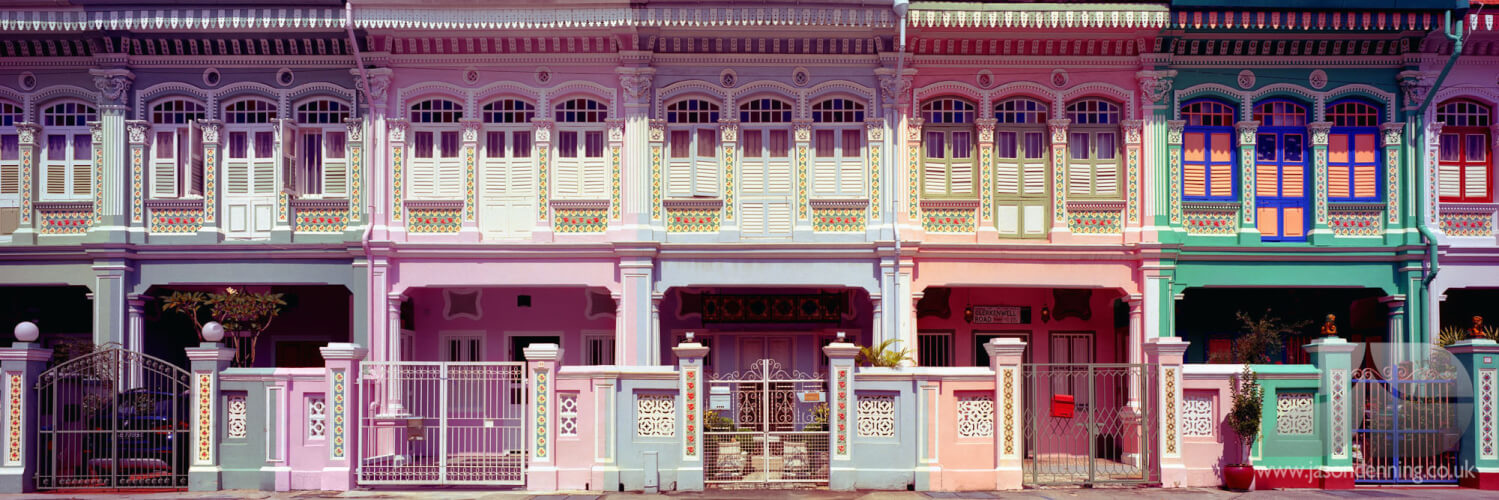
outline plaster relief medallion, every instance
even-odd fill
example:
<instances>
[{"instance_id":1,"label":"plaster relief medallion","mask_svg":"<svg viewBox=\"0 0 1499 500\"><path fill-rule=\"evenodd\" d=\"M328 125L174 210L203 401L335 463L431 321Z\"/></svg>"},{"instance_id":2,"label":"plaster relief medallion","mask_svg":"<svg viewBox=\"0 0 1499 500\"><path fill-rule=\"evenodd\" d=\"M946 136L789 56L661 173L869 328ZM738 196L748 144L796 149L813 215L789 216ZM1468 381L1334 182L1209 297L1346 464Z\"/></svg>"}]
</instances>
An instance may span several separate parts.
<instances>
[{"instance_id":1,"label":"plaster relief medallion","mask_svg":"<svg viewBox=\"0 0 1499 500\"><path fill-rule=\"evenodd\" d=\"M477 69L471 67L464 70L462 76L464 82L470 85L473 85L479 83L480 74Z\"/></svg>"},{"instance_id":2,"label":"plaster relief medallion","mask_svg":"<svg viewBox=\"0 0 1499 500\"><path fill-rule=\"evenodd\" d=\"M810 73L805 67L799 67L794 69L792 76L792 83L797 86L804 87L810 83Z\"/></svg>"},{"instance_id":3,"label":"plaster relief medallion","mask_svg":"<svg viewBox=\"0 0 1499 500\"><path fill-rule=\"evenodd\" d=\"M552 74L549 68L545 67L540 67L536 69L534 77L537 82L541 84L548 84L552 78Z\"/></svg>"},{"instance_id":4,"label":"plaster relief medallion","mask_svg":"<svg viewBox=\"0 0 1499 500\"><path fill-rule=\"evenodd\" d=\"M987 89L993 86L994 82L992 73L988 70L980 70L976 77L976 83L981 88Z\"/></svg>"},{"instance_id":5,"label":"plaster relief medallion","mask_svg":"<svg viewBox=\"0 0 1499 500\"><path fill-rule=\"evenodd\" d=\"M1326 73L1322 70L1318 69L1310 73L1309 80L1309 84L1312 88L1320 90L1327 86L1328 81Z\"/></svg>"},{"instance_id":6,"label":"plaster relief medallion","mask_svg":"<svg viewBox=\"0 0 1499 500\"><path fill-rule=\"evenodd\" d=\"M1053 86L1059 88L1066 86L1069 80L1069 74L1064 70L1060 69L1056 69L1052 72L1050 81Z\"/></svg>"},{"instance_id":7,"label":"plaster relief medallion","mask_svg":"<svg viewBox=\"0 0 1499 500\"><path fill-rule=\"evenodd\" d=\"M737 83L737 75L735 71L731 69L724 69L720 75L720 85L725 88L733 88Z\"/></svg>"},{"instance_id":8,"label":"plaster relief medallion","mask_svg":"<svg viewBox=\"0 0 1499 500\"><path fill-rule=\"evenodd\" d=\"M1239 73L1237 81L1238 84L1241 89L1250 89L1255 85L1256 77L1254 73L1250 70L1245 69Z\"/></svg>"},{"instance_id":9,"label":"plaster relief medallion","mask_svg":"<svg viewBox=\"0 0 1499 500\"><path fill-rule=\"evenodd\" d=\"M18 82L20 89L29 91L32 90L36 87L36 76L31 72L24 72L19 75Z\"/></svg>"},{"instance_id":10,"label":"plaster relief medallion","mask_svg":"<svg viewBox=\"0 0 1499 500\"><path fill-rule=\"evenodd\" d=\"M288 68L281 68L277 73L276 78L276 82L283 87L289 87L294 81L295 77L293 72Z\"/></svg>"},{"instance_id":11,"label":"plaster relief medallion","mask_svg":"<svg viewBox=\"0 0 1499 500\"><path fill-rule=\"evenodd\" d=\"M207 68L202 75L202 80L204 84L210 87L215 87L223 81L220 72L216 68Z\"/></svg>"}]
</instances>

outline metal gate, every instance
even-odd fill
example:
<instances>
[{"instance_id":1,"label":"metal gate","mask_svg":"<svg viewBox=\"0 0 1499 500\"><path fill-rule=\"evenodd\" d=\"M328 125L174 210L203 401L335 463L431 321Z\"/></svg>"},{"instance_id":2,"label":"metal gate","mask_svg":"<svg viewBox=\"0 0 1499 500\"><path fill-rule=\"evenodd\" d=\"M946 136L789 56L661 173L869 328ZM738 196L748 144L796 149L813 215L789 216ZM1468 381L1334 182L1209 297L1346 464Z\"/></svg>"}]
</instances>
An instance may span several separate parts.
<instances>
[{"instance_id":1,"label":"metal gate","mask_svg":"<svg viewBox=\"0 0 1499 500\"><path fill-rule=\"evenodd\" d=\"M1402 367L1397 369L1362 368L1354 372L1353 380L1355 433L1352 446L1356 482L1367 484L1425 484L1458 483L1457 458L1463 431L1454 401L1455 375L1449 370Z\"/></svg>"},{"instance_id":2,"label":"metal gate","mask_svg":"<svg viewBox=\"0 0 1499 500\"><path fill-rule=\"evenodd\" d=\"M360 398L358 483L367 485L410 484L524 485L527 450L522 429L527 400L525 364L518 362L363 362L359 375Z\"/></svg>"},{"instance_id":3,"label":"metal gate","mask_svg":"<svg viewBox=\"0 0 1499 500\"><path fill-rule=\"evenodd\" d=\"M1150 382L1155 372L1153 365L1137 364L1025 364L1024 369L1025 390L1028 403L1025 407L1025 438L1024 483L1031 486L1056 485L1133 484L1151 483L1157 477L1153 468L1154 400ZM1138 395L1138 409L1129 405L1131 391Z\"/></svg>"},{"instance_id":4,"label":"metal gate","mask_svg":"<svg viewBox=\"0 0 1499 500\"><path fill-rule=\"evenodd\" d=\"M37 384L39 435L36 481L38 489L186 489L189 450L189 372L163 360L142 353L110 347L65 362L40 374Z\"/></svg>"},{"instance_id":5,"label":"metal gate","mask_svg":"<svg viewBox=\"0 0 1499 500\"><path fill-rule=\"evenodd\" d=\"M747 371L713 375L707 380L708 404L702 419L704 430L705 482L720 486L732 484L783 485L804 484L808 486L828 483L829 444L828 407L826 401L826 380L818 374L807 374L794 370L788 373L774 359L756 361Z\"/></svg>"}]
</instances>

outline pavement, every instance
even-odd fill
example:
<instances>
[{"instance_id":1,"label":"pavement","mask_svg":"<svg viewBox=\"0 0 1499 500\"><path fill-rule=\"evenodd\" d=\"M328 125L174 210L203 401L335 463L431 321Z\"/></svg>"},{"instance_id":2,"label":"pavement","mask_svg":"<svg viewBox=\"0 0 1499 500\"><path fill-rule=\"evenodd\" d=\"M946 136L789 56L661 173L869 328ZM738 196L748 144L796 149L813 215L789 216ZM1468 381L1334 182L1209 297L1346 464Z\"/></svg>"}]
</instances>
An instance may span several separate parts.
<instances>
[{"instance_id":1,"label":"pavement","mask_svg":"<svg viewBox=\"0 0 1499 500\"><path fill-rule=\"evenodd\" d=\"M785 498L819 500L916 500L951 499L1096 500L1153 499L1177 500L1200 499L1245 499L1266 500L1289 499L1448 499L1487 498L1499 500L1499 491L1481 491L1448 487L1383 487L1348 490L1279 490L1236 492L1206 488L1166 489L1150 488L1036 489L1010 492L956 492L863 491L845 492L822 490L713 490L704 492L652 494L630 493L498 491L450 488L425 488L418 490L359 490L343 492L308 491L285 492L239 491L148 493L113 492L105 493L58 493L11 495L0 495L0 499L55 500L73 499L110 500L122 498L216 500L220 499L277 500L347 499L358 500L656 500L686 499L763 500L770 498Z\"/></svg>"}]
</instances>

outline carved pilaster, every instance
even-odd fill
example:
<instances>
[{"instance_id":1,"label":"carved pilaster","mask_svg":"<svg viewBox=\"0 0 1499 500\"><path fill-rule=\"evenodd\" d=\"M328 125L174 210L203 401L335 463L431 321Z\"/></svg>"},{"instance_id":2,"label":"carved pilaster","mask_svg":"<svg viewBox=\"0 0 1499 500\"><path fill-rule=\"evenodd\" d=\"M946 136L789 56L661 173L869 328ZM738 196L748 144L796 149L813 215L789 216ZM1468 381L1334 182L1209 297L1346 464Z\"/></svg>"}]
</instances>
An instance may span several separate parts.
<instances>
[{"instance_id":1,"label":"carved pilaster","mask_svg":"<svg viewBox=\"0 0 1499 500\"><path fill-rule=\"evenodd\" d=\"M389 147L391 151L391 163L392 167L391 188L392 211L391 216L391 221L401 221L403 217L404 173L405 160L407 155L405 140L409 122L403 119L391 119L387 121Z\"/></svg>"},{"instance_id":2,"label":"carved pilaster","mask_svg":"<svg viewBox=\"0 0 1499 500\"><path fill-rule=\"evenodd\" d=\"M1053 225L1054 231L1067 231L1066 220L1067 216L1066 201L1066 165L1068 140L1067 131L1070 124L1070 119L1060 118L1047 121L1051 135L1053 172L1052 183L1054 221Z\"/></svg>"}]
</instances>

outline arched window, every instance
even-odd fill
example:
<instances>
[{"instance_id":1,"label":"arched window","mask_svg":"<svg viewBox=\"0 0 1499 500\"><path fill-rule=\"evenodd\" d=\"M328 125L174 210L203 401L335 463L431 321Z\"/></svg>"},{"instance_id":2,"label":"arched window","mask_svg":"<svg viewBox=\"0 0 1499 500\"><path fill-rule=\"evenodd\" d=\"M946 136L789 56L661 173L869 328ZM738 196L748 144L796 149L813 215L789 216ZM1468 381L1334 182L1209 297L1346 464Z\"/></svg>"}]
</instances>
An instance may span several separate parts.
<instances>
[{"instance_id":1,"label":"arched window","mask_svg":"<svg viewBox=\"0 0 1499 500\"><path fill-rule=\"evenodd\" d=\"M348 193L349 183L347 129L351 114L349 106L342 102L329 99L318 99L301 103L296 110L299 138L301 149L292 181L301 195L316 196L343 196Z\"/></svg>"},{"instance_id":2,"label":"arched window","mask_svg":"<svg viewBox=\"0 0 1499 500\"><path fill-rule=\"evenodd\" d=\"M1301 241L1305 239L1309 220L1309 175L1307 128L1309 114L1307 108L1299 103L1283 100L1272 100L1259 103L1254 107L1254 120L1258 121L1255 151L1255 189L1256 223L1264 241Z\"/></svg>"},{"instance_id":3,"label":"arched window","mask_svg":"<svg viewBox=\"0 0 1499 500\"><path fill-rule=\"evenodd\" d=\"M1436 112L1436 119L1443 124L1439 140L1438 184L1439 200L1445 202L1474 202L1487 203L1492 201L1492 164L1491 135L1492 111L1488 106L1469 100L1454 100L1440 104Z\"/></svg>"},{"instance_id":4,"label":"arched window","mask_svg":"<svg viewBox=\"0 0 1499 500\"><path fill-rule=\"evenodd\" d=\"M793 173L791 124L793 107L790 102L773 97L760 97L739 101L741 161L740 207L742 236L756 238L784 238L790 236L794 204Z\"/></svg>"},{"instance_id":5,"label":"arched window","mask_svg":"<svg viewBox=\"0 0 1499 500\"><path fill-rule=\"evenodd\" d=\"M533 123L536 111L533 103L509 98L492 101L482 106L481 113L484 129L479 168L479 195L478 223L483 234L490 238L527 238L535 224L536 177L532 141Z\"/></svg>"},{"instance_id":6,"label":"arched window","mask_svg":"<svg viewBox=\"0 0 1499 500\"><path fill-rule=\"evenodd\" d=\"M668 153L667 196L679 198L692 197L714 197L718 194L720 181L717 147L719 135L718 124L720 114L718 105L704 99L687 99L669 103L666 108Z\"/></svg>"},{"instance_id":7,"label":"arched window","mask_svg":"<svg viewBox=\"0 0 1499 500\"><path fill-rule=\"evenodd\" d=\"M0 101L0 206L14 207L19 205L19 138L15 125L25 120L23 110L19 105L9 102ZM0 233L9 235L18 222L17 216L0 210Z\"/></svg>"},{"instance_id":8,"label":"arched window","mask_svg":"<svg viewBox=\"0 0 1499 500\"><path fill-rule=\"evenodd\" d=\"M865 105L859 102L843 98L832 98L815 102L812 107L813 128L812 145L814 161L813 168L813 194L820 197L851 198L862 198L864 194L864 180L866 173L864 163Z\"/></svg>"},{"instance_id":9,"label":"arched window","mask_svg":"<svg viewBox=\"0 0 1499 500\"><path fill-rule=\"evenodd\" d=\"M1183 175L1183 201L1236 201L1235 149L1234 144L1235 111L1232 105L1212 100L1200 100L1187 103L1182 107L1181 116L1186 121L1183 139L1182 163Z\"/></svg>"},{"instance_id":10,"label":"arched window","mask_svg":"<svg viewBox=\"0 0 1499 500\"><path fill-rule=\"evenodd\" d=\"M448 99L435 98L417 102L411 105L409 110L411 133L411 166L408 185L411 200L454 200L463 198L466 172L460 156L461 144L461 131L458 124L464 113L464 105Z\"/></svg>"},{"instance_id":11,"label":"arched window","mask_svg":"<svg viewBox=\"0 0 1499 500\"><path fill-rule=\"evenodd\" d=\"M995 155L995 215L997 230L1002 237L1043 237L1050 225L1049 197L1048 192L1050 167L1048 159L1047 124L1050 109L1047 104L1031 98L1018 97L1001 101L993 107L996 124L994 139Z\"/></svg>"},{"instance_id":12,"label":"arched window","mask_svg":"<svg viewBox=\"0 0 1499 500\"><path fill-rule=\"evenodd\" d=\"M152 130L150 192L153 198L172 198L180 196L201 196L204 176L203 151L197 123L206 117L205 109L197 102L184 99L172 99L156 103L151 109L150 117Z\"/></svg>"},{"instance_id":13,"label":"arched window","mask_svg":"<svg viewBox=\"0 0 1499 500\"><path fill-rule=\"evenodd\" d=\"M61 102L44 108L42 115L43 131L45 135L42 178L44 188L41 200L88 200L91 194L92 180L92 135L87 124L98 119L95 107L79 102Z\"/></svg>"},{"instance_id":14,"label":"arched window","mask_svg":"<svg viewBox=\"0 0 1499 500\"><path fill-rule=\"evenodd\" d=\"M226 182L225 203L229 234L238 237L267 237L274 222L276 196L278 191L276 170L278 163L277 156L287 156L289 146L296 144L294 138L284 137L281 144L276 143L276 127L283 126L278 121L280 111L274 102L257 98L233 101L226 105L224 115L227 142L225 160Z\"/></svg>"},{"instance_id":15,"label":"arched window","mask_svg":"<svg viewBox=\"0 0 1499 500\"><path fill-rule=\"evenodd\" d=\"M1334 202L1376 202L1381 200L1381 177L1378 172L1379 168L1380 148L1378 144L1380 116L1378 108L1367 102L1356 100L1346 100L1333 103L1327 108L1327 118L1332 124L1328 148L1328 200Z\"/></svg>"},{"instance_id":16,"label":"arched window","mask_svg":"<svg viewBox=\"0 0 1499 500\"><path fill-rule=\"evenodd\" d=\"M589 98L571 98L558 103L553 109L558 128L556 145L557 159L554 181L554 197L561 199L603 199L608 197L607 180L607 167L604 160L604 121L608 115L607 105L597 100Z\"/></svg>"},{"instance_id":17,"label":"arched window","mask_svg":"<svg viewBox=\"0 0 1499 500\"><path fill-rule=\"evenodd\" d=\"M977 173L974 160L974 131L975 107L972 103L955 98L944 97L930 100L923 104L921 110L924 121L923 128L923 163L922 188L923 196L934 198L973 198L977 194L975 188Z\"/></svg>"},{"instance_id":18,"label":"arched window","mask_svg":"<svg viewBox=\"0 0 1499 500\"><path fill-rule=\"evenodd\" d=\"M1117 104L1101 99L1091 98L1071 103L1066 109L1070 122L1068 132L1068 150L1069 160L1067 170L1068 193L1075 198L1093 198L1116 199L1121 197L1120 183L1119 140L1120 109Z\"/></svg>"}]
</instances>

